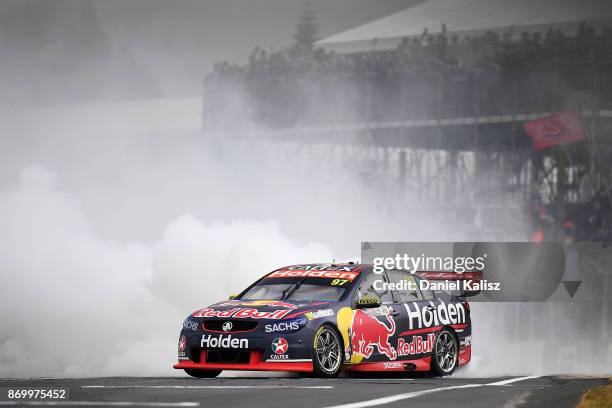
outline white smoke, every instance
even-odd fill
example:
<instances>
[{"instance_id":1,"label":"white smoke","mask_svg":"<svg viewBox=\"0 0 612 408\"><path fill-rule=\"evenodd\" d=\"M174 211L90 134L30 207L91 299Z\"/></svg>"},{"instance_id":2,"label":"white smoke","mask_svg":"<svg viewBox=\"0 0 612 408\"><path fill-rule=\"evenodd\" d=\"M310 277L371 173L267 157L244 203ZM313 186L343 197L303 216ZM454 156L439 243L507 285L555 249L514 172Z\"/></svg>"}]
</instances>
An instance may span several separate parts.
<instances>
[{"instance_id":1,"label":"white smoke","mask_svg":"<svg viewBox=\"0 0 612 408\"><path fill-rule=\"evenodd\" d=\"M223 298L265 272L280 264L311 259L330 259L331 251L321 244L297 244L290 239L272 222L242 221L207 225L190 216L183 216L170 223L161 239L150 245L101 239L87 219L76 198L56 189L53 174L40 167L30 167L24 171L16 189L0 193L0 311L2 326L0 333L0 376L172 375L170 366L175 359L176 340L182 319L193 309Z\"/></svg>"},{"instance_id":2,"label":"white smoke","mask_svg":"<svg viewBox=\"0 0 612 408\"><path fill-rule=\"evenodd\" d=\"M539 375L574 374L579 375L598 375L607 376L611 375L612 346L608 337L602 336L602 324L593 305L599 303L602 299L598 299L594 302L575 301L520 303L471 303L472 330L472 361L466 366L458 370L455 375L462 377L479 377L532 374ZM589 315L589 311L595 311L594 315Z\"/></svg>"},{"instance_id":3,"label":"white smoke","mask_svg":"<svg viewBox=\"0 0 612 408\"><path fill-rule=\"evenodd\" d=\"M289 171L294 163L279 163L267 156L270 152L241 149L229 143L223 148L197 138L165 136L145 138L119 125L103 126L104 108L90 125L77 121L73 130L41 119L18 138L1 140L11 153L4 162L0 198L0 376L174 375L177 336L182 320L191 310L226 298L273 268L290 263L328 261L358 254L360 241L422 240L452 237L473 240L479 238L462 231L451 231L436 222L436 215L423 210L402 212L393 217L381 216L376 185L362 186L357 178L329 167L302 172ZM474 360L456 375L477 376L535 373L579 372L605 372L605 359L596 366L562 366L546 364L548 335L535 331L526 342L520 335L509 337L503 308L497 304L472 304Z\"/></svg>"},{"instance_id":4,"label":"white smoke","mask_svg":"<svg viewBox=\"0 0 612 408\"><path fill-rule=\"evenodd\" d=\"M360 241L378 241L476 239L468 234L439 224L435 210L401 210L402 196L385 195L387 180L363 179L353 162L349 168L333 158L309 163L310 151L298 155L299 145L289 146L292 154L276 156L288 147L273 148L259 141L245 142L204 140L202 134L144 133L138 127L153 115L147 110L126 112L113 104L37 111L21 117L12 115L0 140L7 153L0 177L0 306L2 326L0 333L0 376L172 375L179 325L191 310L218 301L240 290L261 275L281 265L303 262L326 262L357 257ZM394 203L395 211L384 210L388 203Z\"/></svg>"},{"instance_id":5,"label":"white smoke","mask_svg":"<svg viewBox=\"0 0 612 408\"><path fill-rule=\"evenodd\" d=\"M198 299L222 300L230 294L239 292L262 275L262 271L270 271L281 265L318 260L328 261L332 259L332 254L329 248L324 245L316 243L298 244L288 239L274 222L237 221L229 223L213 223L209 225L202 224L191 216L182 216L167 228L162 241L154 247L154 268L151 286L153 292L168 303L176 306L181 310L189 310L199 306Z\"/></svg>"},{"instance_id":6,"label":"white smoke","mask_svg":"<svg viewBox=\"0 0 612 408\"><path fill-rule=\"evenodd\" d=\"M26 110L7 115L0 143L6 154L0 168L0 376L168 375L175 373L170 367L176 359L176 341L183 318L194 309L224 299L276 267L299 262L328 262L358 255L360 241L375 234L384 238L386 226L381 222L366 189L350 176L334 184L328 168L311 171L294 171L294 163L274 161L264 147L216 144L198 134L142 133L139 125L152 115L143 103L142 112L125 111L112 104L52 109Z\"/></svg>"}]
</instances>

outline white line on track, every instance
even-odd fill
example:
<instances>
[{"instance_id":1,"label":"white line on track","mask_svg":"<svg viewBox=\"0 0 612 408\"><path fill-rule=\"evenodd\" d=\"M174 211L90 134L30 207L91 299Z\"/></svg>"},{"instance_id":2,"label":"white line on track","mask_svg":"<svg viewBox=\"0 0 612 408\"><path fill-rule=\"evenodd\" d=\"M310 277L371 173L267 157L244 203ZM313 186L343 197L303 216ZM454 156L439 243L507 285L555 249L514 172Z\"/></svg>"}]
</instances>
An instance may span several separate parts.
<instances>
[{"instance_id":1,"label":"white line on track","mask_svg":"<svg viewBox=\"0 0 612 408\"><path fill-rule=\"evenodd\" d=\"M81 388L95 388L99 389L104 388L109 388L113 389L120 388L126 389L133 388L164 389L281 389L285 388L290 389L333 389L335 386L304 386L282 385L236 385L234 386L230 385L226 386L220 385L204 385L200 386L186 385L90 385L88 386L81 386Z\"/></svg>"},{"instance_id":2,"label":"white line on track","mask_svg":"<svg viewBox=\"0 0 612 408\"><path fill-rule=\"evenodd\" d=\"M0 406L13 406L17 405L24 406L22 405L33 406L117 406L122 407L126 406L153 407L196 407L200 406L200 402L146 402L130 401L126 402L120 401L106 401L108 402L100 401L28 401L20 400L18 401L0 401Z\"/></svg>"},{"instance_id":3,"label":"white line on track","mask_svg":"<svg viewBox=\"0 0 612 408\"><path fill-rule=\"evenodd\" d=\"M526 376L524 377L513 378L492 383L478 384L470 384L437 388L400 394L364 401L333 406L327 408L363 408L387 404L403 400L440 392L460 389L481 387L486 386L502 386L517 382L540 377L541 376Z\"/></svg>"},{"instance_id":4,"label":"white line on track","mask_svg":"<svg viewBox=\"0 0 612 408\"><path fill-rule=\"evenodd\" d=\"M535 376L528 376L524 377L512 378L505 380L500 381L493 383L485 384L488 385L496 385L494 386L505 385L510 384L516 382L540 377L541 376L537 376L533 375Z\"/></svg>"}]
</instances>

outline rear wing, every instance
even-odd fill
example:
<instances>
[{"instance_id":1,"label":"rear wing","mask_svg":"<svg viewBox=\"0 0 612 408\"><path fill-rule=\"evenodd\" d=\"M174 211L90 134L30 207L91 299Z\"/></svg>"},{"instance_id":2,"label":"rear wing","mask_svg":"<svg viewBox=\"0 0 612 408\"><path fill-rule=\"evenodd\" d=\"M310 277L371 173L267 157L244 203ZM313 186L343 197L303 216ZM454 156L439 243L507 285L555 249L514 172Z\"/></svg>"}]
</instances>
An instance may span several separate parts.
<instances>
[{"instance_id":1,"label":"rear wing","mask_svg":"<svg viewBox=\"0 0 612 408\"><path fill-rule=\"evenodd\" d=\"M449 271L418 271L414 273L420 277L429 281L448 281L455 282L459 281L463 282L461 285L461 289L456 291L454 290L451 294L460 298L472 297L478 295L481 289L471 290L465 287L479 287L480 283L483 279L483 271L477 271L457 272Z\"/></svg>"}]
</instances>

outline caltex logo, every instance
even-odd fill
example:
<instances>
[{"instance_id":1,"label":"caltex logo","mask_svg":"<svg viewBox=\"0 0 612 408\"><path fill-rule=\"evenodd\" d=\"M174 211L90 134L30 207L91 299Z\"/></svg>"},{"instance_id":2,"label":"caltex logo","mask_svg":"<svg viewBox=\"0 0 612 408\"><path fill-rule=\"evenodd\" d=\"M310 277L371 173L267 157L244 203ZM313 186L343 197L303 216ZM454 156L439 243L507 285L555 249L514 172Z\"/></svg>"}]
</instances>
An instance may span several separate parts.
<instances>
[{"instance_id":1,"label":"caltex logo","mask_svg":"<svg viewBox=\"0 0 612 408\"><path fill-rule=\"evenodd\" d=\"M287 352L288 348L288 342L283 338L275 338L272 343L272 347L273 351L277 354L284 354Z\"/></svg>"}]
</instances>

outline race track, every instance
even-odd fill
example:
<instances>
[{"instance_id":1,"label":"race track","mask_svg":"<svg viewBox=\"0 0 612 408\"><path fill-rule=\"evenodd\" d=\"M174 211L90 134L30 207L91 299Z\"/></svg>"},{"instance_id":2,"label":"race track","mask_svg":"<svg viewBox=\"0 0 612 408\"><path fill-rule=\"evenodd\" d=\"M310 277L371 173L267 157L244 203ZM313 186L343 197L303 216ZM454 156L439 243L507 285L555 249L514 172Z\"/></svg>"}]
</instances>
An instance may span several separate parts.
<instances>
[{"instance_id":1,"label":"race track","mask_svg":"<svg viewBox=\"0 0 612 408\"><path fill-rule=\"evenodd\" d=\"M8 379L0 380L0 387L4 394L8 387L15 389L22 387L64 387L69 389L70 402L38 402L26 403L6 400L5 395L1 399L0 406L119 406L164 407L264 407L268 408L294 406L301 407L341 407L350 408L383 406L388 407L405 407L409 406L430 407L450 406L491 407L574 407L584 390L607 383L607 378L547 377L462 378L423 378L389 377L367 378L341 378L329 380L293 378L223 378L202 380L187 378L137 378L39 379L34 380Z\"/></svg>"}]
</instances>

